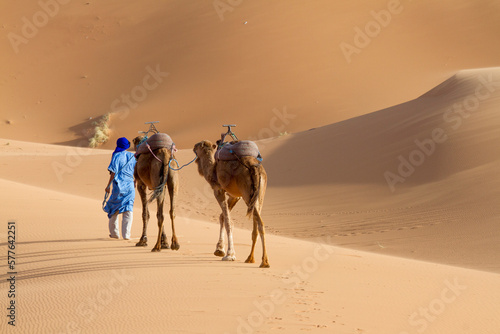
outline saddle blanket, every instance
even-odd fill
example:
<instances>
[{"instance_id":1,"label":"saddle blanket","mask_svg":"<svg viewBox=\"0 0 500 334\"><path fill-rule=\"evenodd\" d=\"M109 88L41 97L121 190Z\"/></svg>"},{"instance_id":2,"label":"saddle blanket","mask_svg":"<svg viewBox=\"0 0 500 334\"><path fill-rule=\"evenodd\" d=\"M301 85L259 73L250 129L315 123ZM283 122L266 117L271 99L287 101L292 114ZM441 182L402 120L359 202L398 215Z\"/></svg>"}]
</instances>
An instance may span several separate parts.
<instances>
[{"instance_id":1,"label":"saddle blanket","mask_svg":"<svg viewBox=\"0 0 500 334\"><path fill-rule=\"evenodd\" d=\"M172 149L173 147L175 153L175 145L169 135L164 133L156 133L150 137L143 143L137 147L136 154L137 157L140 154L149 152L149 150L146 144L147 143L150 147L151 150L162 148ZM171 146L174 145L174 147Z\"/></svg>"},{"instance_id":2,"label":"saddle blanket","mask_svg":"<svg viewBox=\"0 0 500 334\"><path fill-rule=\"evenodd\" d=\"M238 157L251 156L256 158L260 161L262 161L262 158L256 143L252 141L247 141L242 141L225 143L220 149L216 151L215 156L216 160L228 161L233 160L237 160Z\"/></svg>"}]
</instances>

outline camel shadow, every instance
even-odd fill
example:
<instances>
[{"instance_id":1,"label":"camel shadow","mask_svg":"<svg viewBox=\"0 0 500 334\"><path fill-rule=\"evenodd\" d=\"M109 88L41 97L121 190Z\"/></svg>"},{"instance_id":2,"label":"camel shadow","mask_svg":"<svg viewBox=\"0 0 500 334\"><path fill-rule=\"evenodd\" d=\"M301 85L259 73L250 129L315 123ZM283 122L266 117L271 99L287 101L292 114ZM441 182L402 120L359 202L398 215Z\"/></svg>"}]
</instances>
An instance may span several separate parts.
<instances>
[{"instance_id":1,"label":"camel shadow","mask_svg":"<svg viewBox=\"0 0 500 334\"><path fill-rule=\"evenodd\" d=\"M214 262L219 262L208 254L192 255L185 257L174 257L168 256L170 252L167 250L155 256L149 256L151 253L149 249L144 249L145 256L140 256L141 252L132 244L116 245L120 241L104 238L97 238L93 239L67 239L19 242L15 245L18 252L16 256L16 281L26 281L41 278L55 277L76 274L83 274L131 269L169 268L191 266L212 266ZM68 247L31 252L19 251L25 246L39 243L48 244L69 244ZM94 242L90 247L80 247L78 243ZM0 281L9 278L9 274L0 275ZM95 243L100 241L108 243L101 245ZM1 256L0 260L6 260L7 256Z\"/></svg>"}]
</instances>

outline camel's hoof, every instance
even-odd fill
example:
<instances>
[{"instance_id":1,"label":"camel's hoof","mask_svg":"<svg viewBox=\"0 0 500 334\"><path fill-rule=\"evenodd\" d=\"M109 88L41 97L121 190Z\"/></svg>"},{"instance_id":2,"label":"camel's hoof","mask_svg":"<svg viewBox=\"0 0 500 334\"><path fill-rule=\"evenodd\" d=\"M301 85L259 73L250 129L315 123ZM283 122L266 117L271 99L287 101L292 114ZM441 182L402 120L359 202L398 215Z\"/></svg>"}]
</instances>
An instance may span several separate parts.
<instances>
[{"instance_id":1,"label":"camel's hoof","mask_svg":"<svg viewBox=\"0 0 500 334\"><path fill-rule=\"evenodd\" d=\"M245 261L245 263L255 263L255 262L254 258L249 256Z\"/></svg>"},{"instance_id":2,"label":"camel's hoof","mask_svg":"<svg viewBox=\"0 0 500 334\"><path fill-rule=\"evenodd\" d=\"M171 249L174 250L179 250L180 246L177 242L175 242L171 244Z\"/></svg>"},{"instance_id":3,"label":"camel's hoof","mask_svg":"<svg viewBox=\"0 0 500 334\"><path fill-rule=\"evenodd\" d=\"M168 244L166 243L162 243L161 245L161 249L169 249L170 248Z\"/></svg>"},{"instance_id":4,"label":"camel's hoof","mask_svg":"<svg viewBox=\"0 0 500 334\"><path fill-rule=\"evenodd\" d=\"M144 247L148 245L146 241L141 241L143 240L139 241L140 242L136 243L136 246L140 247Z\"/></svg>"},{"instance_id":5,"label":"camel's hoof","mask_svg":"<svg viewBox=\"0 0 500 334\"><path fill-rule=\"evenodd\" d=\"M150 251L153 252L160 252L161 250L161 248L157 247L159 248L155 247Z\"/></svg>"},{"instance_id":6,"label":"camel's hoof","mask_svg":"<svg viewBox=\"0 0 500 334\"><path fill-rule=\"evenodd\" d=\"M224 257L225 255L225 251L221 250L216 250L214 253L214 255L220 257Z\"/></svg>"},{"instance_id":7,"label":"camel's hoof","mask_svg":"<svg viewBox=\"0 0 500 334\"><path fill-rule=\"evenodd\" d=\"M233 254L232 256L228 255L226 257L225 255L222 259L222 261L235 261L236 259L236 258Z\"/></svg>"},{"instance_id":8,"label":"camel's hoof","mask_svg":"<svg viewBox=\"0 0 500 334\"><path fill-rule=\"evenodd\" d=\"M270 268L270 267L269 263L261 263L260 268Z\"/></svg>"}]
</instances>

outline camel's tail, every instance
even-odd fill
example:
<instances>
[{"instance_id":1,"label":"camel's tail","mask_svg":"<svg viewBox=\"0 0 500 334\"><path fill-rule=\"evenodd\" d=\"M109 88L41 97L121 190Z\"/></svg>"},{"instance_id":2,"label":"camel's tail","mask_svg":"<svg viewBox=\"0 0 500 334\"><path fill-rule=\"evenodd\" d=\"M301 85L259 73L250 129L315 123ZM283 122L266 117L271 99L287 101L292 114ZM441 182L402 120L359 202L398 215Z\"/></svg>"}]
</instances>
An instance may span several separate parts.
<instances>
[{"instance_id":1,"label":"camel's tail","mask_svg":"<svg viewBox=\"0 0 500 334\"><path fill-rule=\"evenodd\" d=\"M250 174L252 182L252 194L249 203L247 211L247 216L251 216L256 207L258 201L260 207L262 205L265 189L265 182L266 182L263 178L261 171L262 166L260 164L256 165L253 165L249 167Z\"/></svg>"},{"instance_id":2,"label":"camel's tail","mask_svg":"<svg viewBox=\"0 0 500 334\"><path fill-rule=\"evenodd\" d=\"M154 201L154 200L162 197L164 192L166 183L168 178L169 167L168 167L170 156L170 154L167 149L163 148L157 151L156 157L162 161L162 163L159 174L160 174L160 184L154 189L149 201L150 202Z\"/></svg>"}]
</instances>

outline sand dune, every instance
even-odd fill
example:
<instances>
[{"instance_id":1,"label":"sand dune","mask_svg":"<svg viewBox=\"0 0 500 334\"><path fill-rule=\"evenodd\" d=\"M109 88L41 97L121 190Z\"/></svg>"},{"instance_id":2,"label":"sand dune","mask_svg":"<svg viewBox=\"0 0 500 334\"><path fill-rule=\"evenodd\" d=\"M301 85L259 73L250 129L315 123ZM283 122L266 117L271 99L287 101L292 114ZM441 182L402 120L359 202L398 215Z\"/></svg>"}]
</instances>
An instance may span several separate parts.
<instances>
[{"instance_id":1,"label":"sand dune","mask_svg":"<svg viewBox=\"0 0 500 334\"><path fill-rule=\"evenodd\" d=\"M301 203L300 208L287 210L288 214L295 212L300 217L280 216L280 212L269 209L277 219L272 225L284 232L291 222L308 223L296 236L309 235L313 238L317 233L334 234L338 243L355 246L358 242L371 250L390 252L395 248L406 256L436 260L440 257L445 262L497 271L496 260L499 249L496 240L499 230L495 221L497 216L499 155L497 148L500 142L496 128L500 125L499 106L500 70L488 69L461 71L431 91L412 101L370 114L310 131L293 135L286 139L276 141L267 163L271 168L286 165L273 175L270 169L270 183L278 188L273 196L298 193L290 196L292 203ZM407 247L406 237L418 237L419 243ZM341 240L347 236L356 236L357 241ZM482 251L473 255L478 244L483 244ZM304 188L312 185L311 191L301 194ZM309 215L303 214L306 206ZM438 256L434 249L441 250Z\"/></svg>"},{"instance_id":2,"label":"sand dune","mask_svg":"<svg viewBox=\"0 0 500 334\"><path fill-rule=\"evenodd\" d=\"M438 3L403 2L391 13L387 1L377 0L364 5L323 0L307 5L302 1L244 1L219 15L212 2L144 1L70 2L60 6L53 16L26 38L23 33L36 14L44 12L38 2L24 1L5 1L0 16L3 34L11 37L0 40L1 53L2 119L0 129L3 138L50 143L78 144L87 140L94 121L110 111L116 114L110 125L113 131L108 149L120 134L134 135L139 125L147 121L161 121L161 129L175 137L179 147L189 148L197 136L208 137L223 123L238 123L241 136L264 138L284 132L297 132L351 118L413 99L461 69L496 66L500 51L495 42L500 22L497 1ZM284 108L297 118L271 124L276 109L282 112ZM359 32L378 24L378 28L364 39ZM357 53L346 55L343 44L357 48Z\"/></svg>"},{"instance_id":3,"label":"sand dune","mask_svg":"<svg viewBox=\"0 0 500 334\"><path fill-rule=\"evenodd\" d=\"M0 237L0 302L2 309L1 333L299 333L310 331L321 333L497 333L500 323L495 306L500 302L499 265L500 137L500 78L498 36L500 22L498 1L457 0L432 3L376 0L366 4L321 0L310 3L302 1L117 1L98 2L51 0L37 2L5 0L0 5L0 131ZM109 240L106 215L100 209L108 176L106 169L117 137L131 138L147 128L146 121L160 121L157 128L170 134L180 149L175 156L182 165L193 159L192 145L203 139L217 140L224 123L237 123L236 132L241 139L257 140L269 178L263 214L271 269L265 270L243 262L250 248L250 222L241 203L233 212L237 262L225 263L213 255L218 235L218 206L209 187L192 164L181 171L176 226L181 249L156 253L135 246L142 229L140 202L136 200L131 241ZM96 127L105 125L110 128L109 141L95 150L87 147ZM15 268L8 270L8 259L8 222L16 222ZM8 304L16 300L16 327L8 325ZM157 237L156 218L152 218L148 230L150 243ZM16 270L16 282L12 283L10 270Z\"/></svg>"},{"instance_id":4,"label":"sand dune","mask_svg":"<svg viewBox=\"0 0 500 334\"><path fill-rule=\"evenodd\" d=\"M250 231L237 229L236 248L239 260L233 265L221 262L211 254L217 237L216 219L218 212L215 202L193 166L182 170L177 225L181 246L180 252L165 251L157 255L133 246L142 229L138 204L132 234L137 237L129 242L106 240L106 218L99 208L110 151L95 150L2 140L2 203L9 209L2 212L2 221L15 219L18 225L19 273L17 285L24 293L16 300L24 315L17 320L23 332L132 332L146 328L153 333L167 329L173 332L276 332L289 331L401 333L424 331L431 333L464 332L494 333L499 324L494 312L498 300L498 212L494 205L498 198L497 178L498 156L494 150L498 137L494 131L498 95L496 87L459 126L457 121L447 122L442 116L477 92L486 93L482 78L492 78L495 88L500 71L494 68L460 72L416 100L349 120L300 133L259 141L270 182L263 216L270 233L295 237L291 239L271 235L268 240L272 269L248 274L250 266L241 262L250 247ZM425 142L437 128L446 129L447 140L435 144L435 149L405 182L391 190L384 176L385 171L397 171L398 155L409 157L417 148L425 152L414 140ZM233 216L236 227L248 227L242 207L237 207ZM180 163L190 161L191 150L180 150L177 156ZM151 241L157 232L154 218L148 228ZM330 244L343 245L356 250L334 247ZM386 255L425 260L421 262Z\"/></svg>"}]
</instances>

